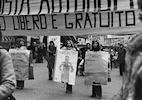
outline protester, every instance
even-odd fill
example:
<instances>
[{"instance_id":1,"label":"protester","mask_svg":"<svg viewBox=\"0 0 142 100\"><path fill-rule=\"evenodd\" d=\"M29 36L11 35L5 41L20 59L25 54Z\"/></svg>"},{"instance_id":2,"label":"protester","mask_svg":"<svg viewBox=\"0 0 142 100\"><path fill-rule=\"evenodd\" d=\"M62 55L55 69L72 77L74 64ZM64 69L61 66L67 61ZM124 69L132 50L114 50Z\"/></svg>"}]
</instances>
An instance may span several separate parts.
<instances>
[{"instance_id":1,"label":"protester","mask_svg":"<svg viewBox=\"0 0 142 100\"><path fill-rule=\"evenodd\" d=\"M61 48L61 49L68 50L76 50L73 45L73 44L71 40L68 40L66 46ZM66 85L66 93L67 93L71 94L72 92L72 85L67 82Z\"/></svg>"},{"instance_id":2,"label":"protester","mask_svg":"<svg viewBox=\"0 0 142 100\"><path fill-rule=\"evenodd\" d=\"M53 76L53 74L52 76L54 68L55 60L56 48L54 42L52 41L51 40L49 46L47 50L48 54L49 57L47 58L48 62L48 66L49 76L49 80L52 80Z\"/></svg>"},{"instance_id":3,"label":"protester","mask_svg":"<svg viewBox=\"0 0 142 100\"><path fill-rule=\"evenodd\" d=\"M0 100L6 100L10 99L11 100L15 100L13 96L12 95L12 94L14 91L16 84L15 72L14 71L12 60L8 52L1 47L0 48L0 78L1 76L0 81Z\"/></svg>"},{"instance_id":4,"label":"protester","mask_svg":"<svg viewBox=\"0 0 142 100\"><path fill-rule=\"evenodd\" d=\"M101 99L102 97L102 89L101 85L107 85L108 79L108 64L110 63L109 58L110 60L110 56L108 52L102 51L101 52L101 47L99 42L97 41L93 41L92 44L92 48L91 50L86 52L85 59L85 77L86 77L85 81L85 85L89 85L92 86L92 96L90 96L97 99Z\"/></svg>"},{"instance_id":5,"label":"protester","mask_svg":"<svg viewBox=\"0 0 142 100\"><path fill-rule=\"evenodd\" d=\"M30 53L29 60L29 66L28 64L29 67L28 72L29 76L28 74L29 78L30 79L34 79L33 71L33 67L31 63L32 63L33 58L32 57L32 53ZM27 48L24 40L22 39L20 39L19 43L17 45L17 49L22 50L27 50ZM18 79L17 80L17 89L23 89L24 88L24 84L25 82L23 81L26 81L22 78ZM19 77L19 76L18 75L18 77Z\"/></svg>"},{"instance_id":6,"label":"protester","mask_svg":"<svg viewBox=\"0 0 142 100\"><path fill-rule=\"evenodd\" d=\"M126 51L123 45L124 44L119 44L118 53L118 59L117 57L119 65L120 76L122 76L125 71L125 57Z\"/></svg>"},{"instance_id":7,"label":"protester","mask_svg":"<svg viewBox=\"0 0 142 100\"><path fill-rule=\"evenodd\" d=\"M97 97L95 98L101 99L102 97L102 88L100 84L100 83L93 82L92 89L92 97ZM95 41L93 41L92 44L92 50L90 50L96 52L99 51L101 48L99 42Z\"/></svg>"},{"instance_id":8,"label":"protester","mask_svg":"<svg viewBox=\"0 0 142 100\"><path fill-rule=\"evenodd\" d=\"M26 50L27 48L26 47L23 39L20 39L20 40L17 45L17 49ZM24 80L17 80L17 89L23 89L24 87Z\"/></svg>"}]
</instances>

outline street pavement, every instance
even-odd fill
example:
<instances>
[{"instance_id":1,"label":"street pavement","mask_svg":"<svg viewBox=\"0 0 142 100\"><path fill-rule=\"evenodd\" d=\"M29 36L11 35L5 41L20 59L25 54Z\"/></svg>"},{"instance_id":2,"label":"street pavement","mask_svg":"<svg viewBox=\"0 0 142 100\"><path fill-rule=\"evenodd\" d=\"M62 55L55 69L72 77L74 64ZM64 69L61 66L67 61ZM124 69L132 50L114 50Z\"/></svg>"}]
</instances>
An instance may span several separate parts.
<instances>
[{"instance_id":1,"label":"street pavement","mask_svg":"<svg viewBox=\"0 0 142 100\"><path fill-rule=\"evenodd\" d=\"M79 76L77 76L76 80L76 84L77 85L73 86L73 93L71 94L66 94L65 91L65 85L62 83L58 83L51 81L48 80L48 70L46 66L47 66L46 62L38 64L34 64L34 75L35 79L33 80L26 80L25 83L25 88L22 90L16 90L13 95L16 97L16 100L99 100L90 97L91 95L91 87L87 86L84 85L84 81L85 77ZM117 94L121 87L122 83L122 77L120 77L119 72L119 70L115 68L116 69L113 69L111 73L111 77L112 81L107 84L109 85L103 85L102 88L103 94L103 98L100 100L111 100L111 97L116 94Z\"/></svg>"}]
</instances>

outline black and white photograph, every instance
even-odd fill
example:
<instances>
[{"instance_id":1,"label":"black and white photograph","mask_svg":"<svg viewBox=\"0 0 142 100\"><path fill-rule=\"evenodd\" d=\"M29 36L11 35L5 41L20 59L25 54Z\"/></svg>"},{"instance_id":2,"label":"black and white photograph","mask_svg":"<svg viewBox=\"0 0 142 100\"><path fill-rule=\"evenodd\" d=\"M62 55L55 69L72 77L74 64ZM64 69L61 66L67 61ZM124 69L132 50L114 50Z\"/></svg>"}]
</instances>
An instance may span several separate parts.
<instances>
[{"instance_id":1,"label":"black and white photograph","mask_svg":"<svg viewBox=\"0 0 142 100\"><path fill-rule=\"evenodd\" d=\"M0 0L0 100L142 100L142 0Z\"/></svg>"}]
</instances>

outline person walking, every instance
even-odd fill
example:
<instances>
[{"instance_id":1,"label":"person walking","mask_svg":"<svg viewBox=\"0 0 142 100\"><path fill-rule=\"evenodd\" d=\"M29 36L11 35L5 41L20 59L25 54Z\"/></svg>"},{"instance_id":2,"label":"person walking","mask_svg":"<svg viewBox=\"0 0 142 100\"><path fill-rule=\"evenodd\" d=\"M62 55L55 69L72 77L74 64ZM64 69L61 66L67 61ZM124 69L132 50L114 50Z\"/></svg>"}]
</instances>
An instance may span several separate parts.
<instances>
[{"instance_id":1,"label":"person walking","mask_svg":"<svg viewBox=\"0 0 142 100\"><path fill-rule=\"evenodd\" d=\"M38 49L37 53L38 51L38 63L43 63L44 50L44 47L42 43L40 43Z\"/></svg>"},{"instance_id":2,"label":"person walking","mask_svg":"<svg viewBox=\"0 0 142 100\"><path fill-rule=\"evenodd\" d=\"M92 97L97 97L95 98L101 99L102 97L102 88L100 83L93 82L92 89ZM90 50L96 52L100 51L101 48L99 42L97 41L93 41L92 44L92 50Z\"/></svg>"},{"instance_id":3,"label":"person walking","mask_svg":"<svg viewBox=\"0 0 142 100\"><path fill-rule=\"evenodd\" d=\"M120 76L123 76L123 74L125 71L125 57L126 51L123 45L124 44L119 44L118 53L118 59L117 57L119 65Z\"/></svg>"},{"instance_id":4,"label":"person walking","mask_svg":"<svg viewBox=\"0 0 142 100\"><path fill-rule=\"evenodd\" d=\"M75 49L71 40L68 40L66 45L60 49L69 50L75 50L76 52L76 49ZM71 94L72 94L72 85L67 82L66 83L66 93ZM73 70L73 69L72 68L72 70Z\"/></svg>"},{"instance_id":5,"label":"person walking","mask_svg":"<svg viewBox=\"0 0 142 100\"><path fill-rule=\"evenodd\" d=\"M17 45L17 49L23 50L27 50L27 47L26 47L23 39L20 39L19 43ZM23 89L24 87L24 80L17 80L17 89Z\"/></svg>"},{"instance_id":6,"label":"person walking","mask_svg":"<svg viewBox=\"0 0 142 100\"><path fill-rule=\"evenodd\" d=\"M85 85L91 85L92 87L92 93L91 97L93 98L100 99L102 98L102 86L100 85L107 85L108 79L108 66L110 62L109 61L110 56L108 52L102 51L101 50L101 46L99 42L98 41L94 41L92 42L92 46L91 50L86 52L85 59L85 76L86 78L84 82L85 82Z\"/></svg>"},{"instance_id":7,"label":"person walking","mask_svg":"<svg viewBox=\"0 0 142 100\"><path fill-rule=\"evenodd\" d=\"M47 58L48 66L49 76L49 80L52 80L53 78L53 74L52 76L53 73L55 61L56 48L54 42L52 41L51 40L48 48L47 51L49 57Z\"/></svg>"}]
</instances>

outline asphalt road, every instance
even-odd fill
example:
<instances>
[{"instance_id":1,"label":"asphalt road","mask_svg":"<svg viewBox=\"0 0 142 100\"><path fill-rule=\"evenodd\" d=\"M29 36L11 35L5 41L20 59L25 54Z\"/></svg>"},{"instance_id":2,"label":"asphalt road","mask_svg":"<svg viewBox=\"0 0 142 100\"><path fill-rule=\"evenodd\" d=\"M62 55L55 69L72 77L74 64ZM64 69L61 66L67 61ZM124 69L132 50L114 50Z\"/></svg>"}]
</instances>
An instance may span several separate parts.
<instances>
[{"instance_id":1,"label":"asphalt road","mask_svg":"<svg viewBox=\"0 0 142 100\"><path fill-rule=\"evenodd\" d=\"M90 97L91 95L91 87L87 86L84 85L84 80L85 78L81 76L78 76L76 79L76 84L77 85L73 86L73 93L71 94L66 94L65 91L65 85L61 83L58 83L51 81L48 80L48 70L46 66L46 62L45 62L41 64L34 64L34 71L35 79L33 80L29 80L25 81L25 88L22 90L17 90L14 92L14 96L15 96L17 100L97 100ZM112 96L116 94L120 89L122 84L122 77L119 76L119 72L118 69L113 69L111 74L112 82L109 82L108 85L106 85L102 86L103 94L103 98L100 100L110 100Z\"/></svg>"}]
</instances>

